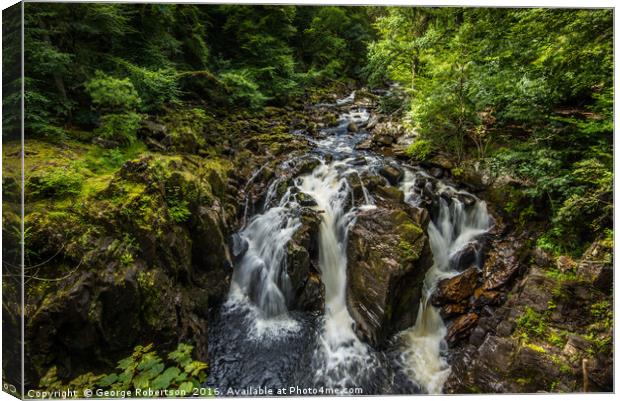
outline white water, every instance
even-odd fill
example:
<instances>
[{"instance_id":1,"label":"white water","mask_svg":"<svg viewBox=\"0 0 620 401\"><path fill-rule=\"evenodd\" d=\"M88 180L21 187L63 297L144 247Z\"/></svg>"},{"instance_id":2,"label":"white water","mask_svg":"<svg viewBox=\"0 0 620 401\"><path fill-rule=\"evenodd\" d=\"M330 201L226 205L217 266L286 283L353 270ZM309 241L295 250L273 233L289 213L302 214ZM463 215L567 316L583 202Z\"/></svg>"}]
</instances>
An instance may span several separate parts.
<instances>
[{"instance_id":1,"label":"white water","mask_svg":"<svg viewBox=\"0 0 620 401\"><path fill-rule=\"evenodd\" d=\"M259 337L267 333L272 334L280 332L293 331L297 328L295 323L288 315L288 305L292 298L290 281L286 269L286 246L301 224L300 220L293 212L298 205L291 199L290 188L282 198L278 206L268 209L265 213L254 216L239 234L239 241L247 243L247 249L234 269L228 303L229 307L245 307L250 310L255 329L254 333Z\"/></svg>"},{"instance_id":2,"label":"white water","mask_svg":"<svg viewBox=\"0 0 620 401\"><path fill-rule=\"evenodd\" d=\"M347 265L346 248L348 227L354 222L355 209L346 210L346 203L351 192L345 176L338 171L350 173L344 160L321 165L310 174L300 178L299 189L314 198L317 203L317 209L321 211L322 218L319 235L319 263L323 282L325 286L325 312L322 332L319 339L319 346L314 355L316 381L325 380L330 387L346 387L356 374L355 370L359 369L371 359L368 346L359 340L353 329L354 321L350 315L346 305L346 269Z\"/></svg>"},{"instance_id":3,"label":"white water","mask_svg":"<svg viewBox=\"0 0 620 401\"><path fill-rule=\"evenodd\" d=\"M428 229L429 241L433 255L434 263L425 276L423 292L415 325L400 334L403 345L402 356L406 373L426 392L432 394L441 393L443 386L449 375L451 370L445 358L446 346L444 338L447 330L438 308L430 304L430 299L439 281L459 273L450 267L450 258L469 243L477 239L490 228L490 220L484 202L478 200L470 208L466 208L457 198L452 198L450 204L444 199L440 197L439 214L436 222L430 222ZM416 177L414 173L408 171L401 186L407 202L417 206L420 198L413 192Z\"/></svg>"}]
</instances>

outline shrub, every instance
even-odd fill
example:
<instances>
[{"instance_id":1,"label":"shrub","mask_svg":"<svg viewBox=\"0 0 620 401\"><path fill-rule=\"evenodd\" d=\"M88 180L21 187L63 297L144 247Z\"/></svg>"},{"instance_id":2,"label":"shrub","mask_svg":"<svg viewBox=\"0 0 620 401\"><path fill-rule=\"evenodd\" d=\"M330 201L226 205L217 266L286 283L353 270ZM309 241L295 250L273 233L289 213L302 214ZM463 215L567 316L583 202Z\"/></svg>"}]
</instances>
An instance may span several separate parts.
<instances>
[{"instance_id":1,"label":"shrub","mask_svg":"<svg viewBox=\"0 0 620 401\"><path fill-rule=\"evenodd\" d=\"M142 115L134 112L126 112L128 113L112 114L108 114L101 117L99 127L94 131L103 138L118 141L123 144L130 144L136 141L137 137L137 132L140 126L142 119Z\"/></svg>"},{"instance_id":2,"label":"shrub","mask_svg":"<svg viewBox=\"0 0 620 401\"><path fill-rule=\"evenodd\" d=\"M141 100L130 80L126 78L122 79L112 77L101 72L97 71L94 78L87 82L85 86L87 91L91 97L93 104L98 111L103 114L99 119L99 125L94 132L105 139L117 141L123 144L132 144L136 139L136 134L143 116L135 112L141 103Z\"/></svg>"},{"instance_id":3,"label":"shrub","mask_svg":"<svg viewBox=\"0 0 620 401\"><path fill-rule=\"evenodd\" d=\"M219 75L219 79L229 95L229 102L234 105L245 106L255 109L261 108L268 99L259 89L259 86L252 78L249 70L245 69L240 69L238 70L231 70L224 72Z\"/></svg>"},{"instance_id":4,"label":"shrub","mask_svg":"<svg viewBox=\"0 0 620 401\"><path fill-rule=\"evenodd\" d=\"M85 84L86 91L90 96L94 105L99 109L103 111L122 111L135 110L141 103L140 98L131 81L127 78L121 79L110 76L98 70L93 78Z\"/></svg>"},{"instance_id":5,"label":"shrub","mask_svg":"<svg viewBox=\"0 0 620 401\"><path fill-rule=\"evenodd\" d=\"M412 144L407 147L406 152L407 156L419 161L423 161L427 159L433 149L432 143L430 141L423 139L416 139Z\"/></svg>"}]
</instances>

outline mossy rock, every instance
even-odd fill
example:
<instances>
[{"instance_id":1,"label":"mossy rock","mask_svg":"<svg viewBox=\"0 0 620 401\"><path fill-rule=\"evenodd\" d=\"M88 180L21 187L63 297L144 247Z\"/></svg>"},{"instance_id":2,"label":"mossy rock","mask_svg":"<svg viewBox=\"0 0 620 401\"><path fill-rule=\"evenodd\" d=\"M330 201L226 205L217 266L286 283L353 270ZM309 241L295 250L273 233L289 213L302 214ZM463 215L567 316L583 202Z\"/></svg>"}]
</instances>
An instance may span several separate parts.
<instances>
[{"instance_id":1,"label":"mossy rock","mask_svg":"<svg viewBox=\"0 0 620 401\"><path fill-rule=\"evenodd\" d=\"M382 346L391 335L412 325L416 318L425 274L432 264L432 257L425 228L418 226L407 213L396 209L391 210L380 207L361 212L349 234L347 246L347 305L357 325L358 334L374 346Z\"/></svg>"}]
</instances>

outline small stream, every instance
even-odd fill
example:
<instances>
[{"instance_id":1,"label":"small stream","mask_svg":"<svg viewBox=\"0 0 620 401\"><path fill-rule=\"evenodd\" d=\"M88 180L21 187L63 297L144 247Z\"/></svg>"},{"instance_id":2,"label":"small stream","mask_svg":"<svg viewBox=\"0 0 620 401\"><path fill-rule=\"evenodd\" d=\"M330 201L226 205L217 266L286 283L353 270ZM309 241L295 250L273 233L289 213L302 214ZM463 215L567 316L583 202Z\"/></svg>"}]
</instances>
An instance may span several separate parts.
<instances>
[{"instance_id":1,"label":"small stream","mask_svg":"<svg viewBox=\"0 0 620 401\"><path fill-rule=\"evenodd\" d=\"M348 232L360 210L375 208L373 196L363 187L363 199L352 200L350 180L364 174L379 175L379 169L387 163L397 166L405 172L399 188L405 193L405 201L414 206L421 206L423 185L417 185L430 176L424 170L407 166L369 151L355 150L356 146L370 136L364 128L372 115L361 107L342 112L336 126L321 130L322 139L308 138L315 147L306 157L319 159L319 163L312 172L299 175L281 196L277 195L278 177L271 183L261 211L253 216L248 216L244 227L234 237L234 254L242 255L235 265L228 299L211 320L209 335L210 373L206 386L217 388L222 395L263 395L260 391L286 389L284 395L383 394L439 393L451 370L445 359L447 349L444 339L446 327L438 311L429 301L438 281L456 275L452 260L465 245L482 240L491 225L485 203L441 181L434 189L439 196L428 231L434 262L425 279L422 302L415 325L396 335L387 350L378 351L359 339L354 330L354 321L346 306L346 248ZM286 244L301 225L300 212L303 203L299 195L311 196L322 216L319 233L319 264L321 279L325 287L325 307L322 313L303 312L292 308L294 298L286 268ZM335 107L350 104L356 99L353 94L333 104L318 107ZM352 134L346 129L352 121L361 129ZM468 206L463 203L463 196L472 201Z\"/></svg>"}]
</instances>

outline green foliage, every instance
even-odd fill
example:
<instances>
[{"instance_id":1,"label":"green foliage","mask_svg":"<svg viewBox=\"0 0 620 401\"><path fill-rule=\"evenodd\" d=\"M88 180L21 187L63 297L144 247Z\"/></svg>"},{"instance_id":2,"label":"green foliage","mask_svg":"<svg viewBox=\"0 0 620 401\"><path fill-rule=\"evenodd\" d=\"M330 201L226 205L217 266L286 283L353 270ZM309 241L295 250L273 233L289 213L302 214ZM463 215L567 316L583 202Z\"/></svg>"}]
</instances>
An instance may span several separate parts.
<instances>
[{"instance_id":1,"label":"green foliage","mask_svg":"<svg viewBox=\"0 0 620 401\"><path fill-rule=\"evenodd\" d=\"M370 44L367 72L370 82L379 84L388 80L398 81L410 94L410 114L422 138L432 142L436 148L449 151L459 160L468 157L485 158L489 152L494 153L487 163L493 173L512 177L520 183L528 202L540 206L524 215L518 205L511 205L521 221L538 216L540 209L548 209L549 230L539 245L555 252L580 253L585 245L611 226L612 202L611 138L613 130L612 13L608 10L511 9L435 9L390 7L374 23L380 38Z\"/></svg>"},{"instance_id":2,"label":"green foliage","mask_svg":"<svg viewBox=\"0 0 620 401\"><path fill-rule=\"evenodd\" d=\"M86 91L90 96L95 107L105 111L109 110L114 111L119 111L134 110L140 105L141 101L139 96L132 83L128 78L120 79L107 75L101 71L97 71L94 77L85 84Z\"/></svg>"},{"instance_id":3,"label":"green foliage","mask_svg":"<svg viewBox=\"0 0 620 401\"><path fill-rule=\"evenodd\" d=\"M604 329L608 329L612 328L613 324L613 309L611 304L609 300L604 299L590 306L590 312L592 317L601 322Z\"/></svg>"},{"instance_id":4,"label":"green foliage","mask_svg":"<svg viewBox=\"0 0 620 401\"><path fill-rule=\"evenodd\" d=\"M105 139L121 142L123 144L130 144L136 141L136 134L142 120L142 116L134 111L141 105L141 100L133 85L128 78L120 79L109 76L98 70L93 78L85 84L86 90L92 100L93 105L99 112L104 114L99 118L99 126L96 128L95 133Z\"/></svg>"},{"instance_id":5,"label":"green foliage","mask_svg":"<svg viewBox=\"0 0 620 401\"><path fill-rule=\"evenodd\" d=\"M167 201L168 205L168 212L172 220L177 223L181 223L186 221L192 215L188 208L188 202L184 200L179 200L174 198Z\"/></svg>"},{"instance_id":6,"label":"green foliage","mask_svg":"<svg viewBox=\"0 0 620 401\"><path fill-rule=\"evenodd\" d=\"M228 100L232 105L248 107L252 109L260 109L268 99L260 90L259 85L253 81L249 71L245 68L240 70L232 70L221 73L219 77L220 81L228 94Z\"/></svg>"},{"instance_id":7,"label":"green foliage","mask_svg":"<svg viewBox=\"0 0 620 401\"><path fill-rule=\"evenodd\" d=\"M130 144L136 141L137 137L137 132L143 117L142 115L134 112L126 112L128 113L112 114L107 114L101 117L99 126L94 132L103 138L118 141L122 144Z\"/></svg>"},{"instance_id":8,"label":"green foliage","mask_svg":"<svg viewBox=\"0 0 620 401\"><path fill-rule=\"evenodd\" d=\"M63 135L65 126L90 128L99 122L86 101L88 96L100 115L132 112L159 113L168 106L188 102L256 108L267 102L282 104L303 93L308 86L360 77L361 66L365 65L366 44L374 37L368 7L325 7L165 4L86 4L32 3L25 6L26 126L34 134L55 137ZM6 78L16 89L20 86L17 71ZM13 95L5 104L16 105L19 99ZM15 128L18 121L7 119L7 124Z\"/></svg>"},{"instance_id":9,"label":"green foliage","mask_svg":"<svg viewBox=\"0 0 620 401\"><path fill-rule=\"evenodd\" d=\"M69 388L79 391L79 396L84 398L83 389L96 389L121 391L150 390L155 391L159 390L174 389L184 390L186 395L190 395L193 390L201 387L206 378L207 363L193 360L191 354L194 347L181 343L174 352L169 353L166 361L159 357L152 344L145 346L137 346L132 354L128 357L119 361L117 365L117 371L106 375L96 375L92 373L81 375L67 384L63 384L57 377L57 371L54 366L40 381L39 386L42 390L52 391Z\"/></svg>"},{"instance_id":10,"label":"green foliage","mask_svg":"<svg viewBox=\"0 0 620 401\"><path fill-rule=\"evenodd\" d=\"M405 152L407 156L414 159L419 161L423 161L427 159L433 150L433 145L430 141L423 139L416 139L412 144L408 146Z\"/></svg>"}]
</instances>

